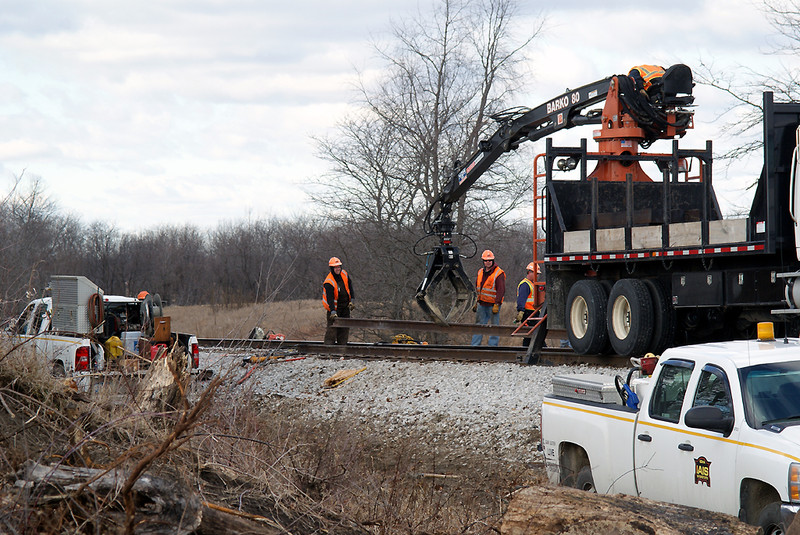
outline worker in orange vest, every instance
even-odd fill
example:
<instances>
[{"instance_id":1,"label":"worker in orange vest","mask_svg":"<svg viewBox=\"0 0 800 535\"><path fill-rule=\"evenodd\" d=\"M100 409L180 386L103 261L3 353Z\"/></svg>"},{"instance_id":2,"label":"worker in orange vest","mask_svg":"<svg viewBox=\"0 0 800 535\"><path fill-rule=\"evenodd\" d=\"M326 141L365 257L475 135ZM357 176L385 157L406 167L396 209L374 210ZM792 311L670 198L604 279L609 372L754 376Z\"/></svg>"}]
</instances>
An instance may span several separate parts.
<instances>
[{"instance_id":1,"label":"worker in orange vest","mask_svg":"<svg viewBox=\"0 0 800 535\"><path fill-rule=\"evenodd\" d=\"M343 270L341 260L337 257L331 257L329 261L329 273L324 281L322 300L326 313L327 326L324 338L324 343L329 345L334 344L347 344L349 336L349 328L332 327L334 319L338 317L349 318L350 312L354 307L353 301L354 297L352 281L347 272Z\"/></svg>"},{"instance_id":2,"label":"worker in orange vest","mask_svg":"<svg viewBox=\"0 0 800 535\"><path fill-rule=\"evenodd\" d=\"M643 95L648 96L649 89L663 77L665 73L665 69L663 67L656 65L641 65L633 67L630 71L628 75L634 82L635 89L643 94Z\"/></svg>"},{"instance_id":3,"label":"worker in orange vest","mask_svg":"<svg viewBox=\"0 0 800 535\"><path fill-rule=\"evenodd\" d=\"M506 277L504 272L495 262L494 254L488 249L482 252L483 268L478 271L476 286L478 297L477 304L472 308L476 313L476 323L498 325L500 308L504 298ZM471 345L476 346L481 345L483 336L475 333L472 338ZM488 346L499 346L499 336L489 336Z\"/></svg>"},{"instance_id":4,"label":"worker in orange vest","mask_svg":"<svg viewBox=\"0 0 800 535\"><path fill-rule=\"evenodd\" d=\"M514 321L516 323L522 323L533 313L535 308L544 302L544 286L535 284L534 283L537 274L541 274L541 268L532 261L526 267L526 277L521 280L517 287L517 298L516 302L517 314ZM522 343L523 347L528 347L530 343L530 338L523 338Z\"/></svg>"}]
</instances>

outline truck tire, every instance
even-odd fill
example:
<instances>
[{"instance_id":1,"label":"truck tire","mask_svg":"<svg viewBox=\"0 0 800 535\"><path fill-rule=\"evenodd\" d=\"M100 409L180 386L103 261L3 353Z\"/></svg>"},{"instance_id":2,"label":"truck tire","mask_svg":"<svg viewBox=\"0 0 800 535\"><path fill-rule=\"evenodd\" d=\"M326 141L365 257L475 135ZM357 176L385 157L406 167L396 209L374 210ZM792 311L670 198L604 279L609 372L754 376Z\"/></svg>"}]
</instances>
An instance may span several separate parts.
<instances>
[{"instance_id":1,"label":"truck tire","mask_svg":"<svg viewBox=\"0 0 800 535\"><path fill-rule=\"evenodd\" d=\"M636 279L621 279L615 283L608 298L607 311L607 328L609 340L615 352L623 357L629 357L643 354L652 340L653 330L653 323L652 300L648 289L643 281Z\"/></svg>"},{"instance_id":2,"label":"truck tire","mask_svg":"<svg viewBox=\"0 0 800 535\"><path fill-rule=\"evenodd\" d=\"M675 309L672 307L671 300L663 284L657 280L646 279L643 281L648 288L653 305L653 333L651 343L648 350L657 355L662 354L664 350L671 346L674 340L676 324L676 318Z\"/></svg>"},{"instance_id":3,"label":"truck tire","mask_svg":"<svg viewBox=\"0 0 800 535\"><path fill-rule=\"evenodd\" d=\"M603 353L608 345L608 337L605 323L606 317L607 294L601 283L595 280L582 280L575 283L570 290L567 298L566 309L566 321L567 333L571 346L575 352L582 355Z\"/></svg>"},{"instance_id":4,"label":"truck tire","mask_svg":"<svg viewBox=\"0 0 800 535\"><path fill-rule=\"evenodd\" d=\"M764 535L783 535L787 533L787 527L783 521L780 510L781 502L772 502L765 506L760 513L758 518L757 525L762 528Z\"/></svg>"},{"instance_id":5,"label":"truck tire","mask_svg":"<svg viewBox=\"0 0 800 535\"><path fill-rule=\"evenodd\" d=\"M54 364L51 372L53 376L58 378L62 378L66 377L65 367L63 363L57 360Z\"/></svg>"},{"instance_id":6,"label":"truck tire","mask_svg":"<svg viewBox=\"0 0 800 535\"><path fill-rule=\"evenodd\" d=\"M576 477L575 482L575 488L589 492L595 493L597 492L595 487L591 470L590 466L584 466L579 472Z\"/></svg>"}]
</instances>

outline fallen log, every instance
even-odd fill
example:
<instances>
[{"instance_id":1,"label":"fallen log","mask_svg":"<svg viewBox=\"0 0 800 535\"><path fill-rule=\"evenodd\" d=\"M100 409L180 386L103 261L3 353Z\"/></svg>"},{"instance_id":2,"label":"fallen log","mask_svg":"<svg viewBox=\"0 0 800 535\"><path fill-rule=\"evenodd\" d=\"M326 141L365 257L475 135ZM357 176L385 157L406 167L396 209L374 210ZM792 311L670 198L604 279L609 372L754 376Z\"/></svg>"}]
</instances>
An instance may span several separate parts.
<instances>
[{"instance_id":1,"label":"fallen log","mask_svg":"<svg viewBox=\"0 0 800 535\"><path fill-rule=\"evenodd\" d=\"M516 492L503 518L500 531L502 535L534 535L545 534L594 535L603 533L625 535L687 535L756 535L760 529L741 522L735 517L705 510L660 502L624 495L602 495L565 487L542 486L526 488Z\"/></svg>"},{"instance_id":2,"label":"fallen log","mask_svg":"<svg viewBox=\"0 0 800 535\"><path fill-rule=\"evenodd\" d=\"M215 535L223 533L227 535L283 535L288 532L265 517L243 513L221 506L205 502L203 506L202 522L195 533L199 535Z\"/></svg>"},{"instance_id":3,"label":"fallen log","mask_svg":"<svg viewBox=\"0 0 800 535\"><path fill-rule=\"evenodd\" d=\"M122 470L107 470L56 465L43 465L30 461L17 475L15 486L28 496L27 502L38 507L56 504L60 502L84 504L75 511L82 511L92 504L105 504L97 513L102 525L124 525L125 515L119 493L129 475ZM136 482L133 487L138 506L135 515L135 534L143 535L191 534L201 525L203 509L199 497L187 487L174 480L166 479L145 472Z\"/></svg>"}]
</instances>

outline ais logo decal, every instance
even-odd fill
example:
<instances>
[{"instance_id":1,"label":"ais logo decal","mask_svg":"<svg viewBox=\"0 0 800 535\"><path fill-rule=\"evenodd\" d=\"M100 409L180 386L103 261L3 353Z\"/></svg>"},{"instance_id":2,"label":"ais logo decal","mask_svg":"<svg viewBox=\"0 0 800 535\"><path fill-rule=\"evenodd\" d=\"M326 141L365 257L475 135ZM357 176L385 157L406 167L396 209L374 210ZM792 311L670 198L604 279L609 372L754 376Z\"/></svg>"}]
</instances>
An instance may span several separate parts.
<instances>
[{"instance_id":1,"label":"ais logo decal","mask_svg":"<svg viewBox=\"0 0 800 535\"><path fill-rule=\"evenodd\" d=\"M710 477L710 466L711 462L707 460L703 455L701 457L694 459L695 465L695 473L694 480L695 484L705 484L709 487L711 486Z\"/></svg>"}]
</instances>

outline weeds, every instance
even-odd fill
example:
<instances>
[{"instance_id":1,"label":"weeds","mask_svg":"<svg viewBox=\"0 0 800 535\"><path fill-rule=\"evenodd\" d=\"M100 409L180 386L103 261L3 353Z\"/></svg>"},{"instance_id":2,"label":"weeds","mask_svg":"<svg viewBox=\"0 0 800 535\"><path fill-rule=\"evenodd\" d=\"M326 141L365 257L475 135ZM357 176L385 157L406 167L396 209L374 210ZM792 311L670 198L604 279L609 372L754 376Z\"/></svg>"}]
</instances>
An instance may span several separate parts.
<instances>
[{"instance_id":1,"label":"weeds","mask_svg":"<svg viewBox=\"0 0 800 535\"><path fill-rule=\"evenodd\" d=\"M340 413L327 420L311 420L304 401L260 397L220 376L210 383L190 384L178 408L154 412L133 402L139 389L132 381L109 384L90 400L49 375L34 355L0 344L0 469L5 477L0 485L0 533L104 533L122 530L131 534L153 524L147 510L153 502L149 492L165 492L188 503L193 495L204 519L168 518L187 533L212 533L205 522L216 514L250 523L251 532L350 535L496 533L509 491L519 483L521 474L509 473L476 454L431 451L431 436L389 436L378 422L359 425ZM48 470L40 480L15 489L34 466Z\"/></svg>"}]
</instances>

